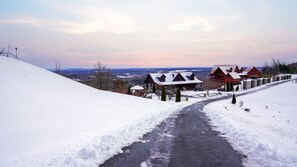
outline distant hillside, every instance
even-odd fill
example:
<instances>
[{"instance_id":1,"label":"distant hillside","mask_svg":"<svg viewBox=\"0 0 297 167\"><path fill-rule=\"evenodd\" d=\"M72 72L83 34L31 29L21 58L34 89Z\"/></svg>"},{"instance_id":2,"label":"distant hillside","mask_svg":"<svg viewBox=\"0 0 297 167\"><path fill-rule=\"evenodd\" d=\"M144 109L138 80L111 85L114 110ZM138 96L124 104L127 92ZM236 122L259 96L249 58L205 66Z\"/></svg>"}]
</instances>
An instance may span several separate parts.
<instances>
[{"instance_id":1,"label":"distant hillside","mask_svg":"<svg viewBox=\"0 0 297 167\"><path fill-rule=\"evenodd\" d=\"M164 72L177 71L175 70L184 71L190 71L194 73L198 78L199 79L205 81L208 76L212 68L210 67L172 67L170 68L111 68L110 71L113 75L119 78L125 78L123 79L131 78L129 79L134 78L141 79L140 81L135 83L143 83L144 80L148 73ZM83 81L90 80L92 80L94 75L94 70L92 69L76 68L71 68L69 69L62 69L60 73L61 74L66 77L71 79Z\"/></svg>"}]
</instances>

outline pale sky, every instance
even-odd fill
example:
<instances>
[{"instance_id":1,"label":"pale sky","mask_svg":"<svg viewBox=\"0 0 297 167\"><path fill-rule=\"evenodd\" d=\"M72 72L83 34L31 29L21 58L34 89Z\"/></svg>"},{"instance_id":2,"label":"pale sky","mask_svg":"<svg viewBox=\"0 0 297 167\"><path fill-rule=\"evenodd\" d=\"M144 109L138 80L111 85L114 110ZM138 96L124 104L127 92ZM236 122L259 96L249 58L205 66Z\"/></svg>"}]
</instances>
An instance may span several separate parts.
<instances>
[{"instance_id":1,"label":"pale sky","mask_svg":"<svg viewBox=\"0 0 297 167\"><path fill-rule=\"evenodd\" d=\"M92 68L95 63L99 61L111 68L124 67L189 67L212 66L216 64L238 64L244 66L256 65L261 66L265 62L275 58L287 63L297 62L297 0L291 0L104 0L9 0L1 2L0 19L0 49L7 48L9 42L12 48L18 46L18 52L21 59L27 62L45 68L54 68L54 61L60 61L63 68L76 67L83 67Z\"/></svg>"}]
</instances>

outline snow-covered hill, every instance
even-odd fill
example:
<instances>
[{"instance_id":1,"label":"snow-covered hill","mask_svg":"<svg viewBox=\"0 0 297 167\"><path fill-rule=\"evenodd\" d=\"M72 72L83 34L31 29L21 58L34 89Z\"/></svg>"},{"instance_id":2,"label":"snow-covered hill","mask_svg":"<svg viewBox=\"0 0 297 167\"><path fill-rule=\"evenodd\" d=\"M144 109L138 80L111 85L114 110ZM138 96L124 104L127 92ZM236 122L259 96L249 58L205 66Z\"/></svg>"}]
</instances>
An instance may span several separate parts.
<instances>
[{"instance_id":1,"label":"snow-covered hill","mask_svg":"<svg viewBox=\"0 0 297 167\"><path fill-rule=\"evenodd\" d=\"M233 105L230 99L216 102L210 104L205 107L204 111L211 119L212 124L220 131L221 131L234 148L247 156L245 163L246 166L255 167L278 167L282 166L293 167L297 167L297 85L297 80L295 81L291 81L248 95L237 97L237 104ZM244 102L241 108L240 106L240 101ZM248 112L243 110L247 108L251 110ZM296 75L292 77L296 78Z\"/></svg>"},{"instance_id":2,"label":"snow-covered hill","mask_svg":"<svg viewBox=\"0 0 297 167\"><path fill-rule=\"evenodd\" d=\"M156 101L93 89L89 87L42 69L14 59L4 57L0 57L0 150L0 166L85 166L95 166L103 162L108 158L117 153L121 152L121 148L139 139L145 132L149 131L158 124L171 113L188 104L189 103L173 103Z\"/></svg>"}]
</instances>

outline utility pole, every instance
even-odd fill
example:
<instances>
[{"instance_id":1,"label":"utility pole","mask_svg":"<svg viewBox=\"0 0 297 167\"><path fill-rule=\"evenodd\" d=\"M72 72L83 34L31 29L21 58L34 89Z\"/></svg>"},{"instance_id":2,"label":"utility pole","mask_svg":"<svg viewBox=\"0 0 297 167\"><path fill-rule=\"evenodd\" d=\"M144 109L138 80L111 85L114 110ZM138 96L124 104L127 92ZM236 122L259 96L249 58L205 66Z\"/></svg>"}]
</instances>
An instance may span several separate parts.
<instances>
[{"instance_id":1,"label":"utility pole","mask_svg":"<svg viewBox=\"0 0 297 167\"><path fill-rule=\"evenodd\" d=\"M12 43L9 42L8 46L7 57L9 57L10 45Z\"/></svg>"},{"instance_id":2,"label":"utility pole","mask_svg":"<svg viewBox=\"0 0 297 167\"><path fill-rule=\"evenodd\" d=\"M17 47L15 48L16 56L15 54L16 59L18 59L17 52Z\"/></svg>"}]
</instances>

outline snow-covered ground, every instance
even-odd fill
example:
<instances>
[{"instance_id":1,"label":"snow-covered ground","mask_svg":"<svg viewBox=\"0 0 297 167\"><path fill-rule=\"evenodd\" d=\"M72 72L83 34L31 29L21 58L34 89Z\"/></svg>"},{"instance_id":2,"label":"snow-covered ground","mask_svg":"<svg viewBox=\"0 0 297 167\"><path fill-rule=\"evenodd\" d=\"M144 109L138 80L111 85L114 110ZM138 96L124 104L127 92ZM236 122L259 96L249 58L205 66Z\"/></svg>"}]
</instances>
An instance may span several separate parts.
<instances>
[{"instance_id":1,"label":"snow-covered ground","mask_svg":"<svg viewBox=\"0 0 297 167\"><path fill-rule=\"evenodd\" d=\"M244 162L244 165L254 167L261 166L273 167L286 166L297 167L297 85L294 80L254 93L237 97L237 102L235 105L231 104L231 99L211 103L204 108L204 111L211 120L211 124L215 126L217 130L221 131L234 148L247 156L247 158ZM244 102L241 108L240 106L240 101ZM251 110L248 112L243 110L247 108Z\"/></svg>"},{"instance_id":2,"label":"snow-covered ground","mask_svg":"<svg viewBox=\"0 0 297 167\"><path fill-rule=\"evenodd\" d=\"M164 102L97 90L42 69L14 59L4 57L0 57L0 158L0 166L96 166L116 154L121 152L121 148L139 140L146 132L150 131L158 124L174 112L194 102L192 101L178 103L172 102Z\"/></svg>"},{"instance_id":3,"label":"snow-covered ground","mask_svg":"<svg viewBox=\"0 0 297 167\"><path fill-rule=\"evenodd\" d=\"M190 90L192 91L182 91L181 93L182 95L196 98L203 98L207 97L208 98L212 97L216 97L222 94L219 93L223 93L216 90L209 90L208 94L207 96L207 91L196 91Z\"/></svg>"}]
</instances>

